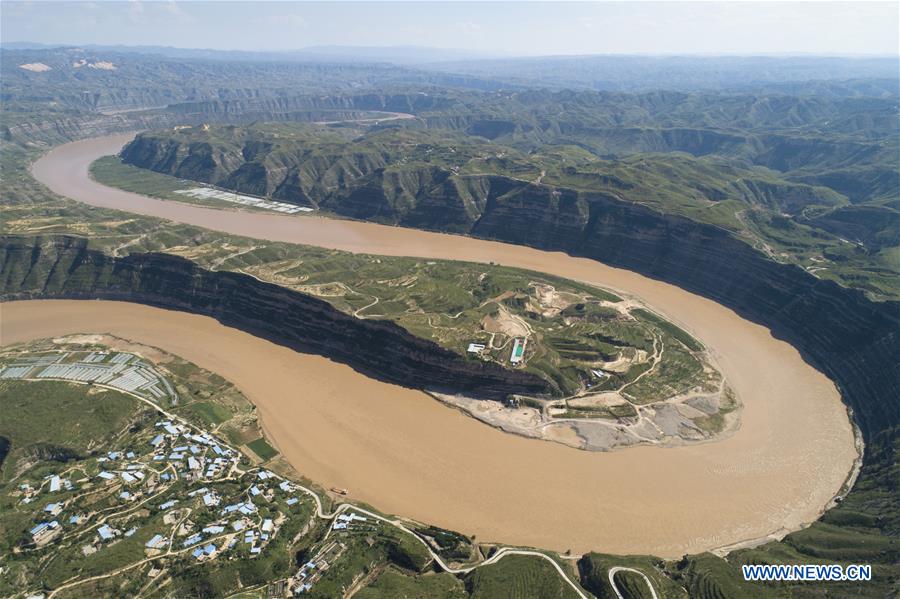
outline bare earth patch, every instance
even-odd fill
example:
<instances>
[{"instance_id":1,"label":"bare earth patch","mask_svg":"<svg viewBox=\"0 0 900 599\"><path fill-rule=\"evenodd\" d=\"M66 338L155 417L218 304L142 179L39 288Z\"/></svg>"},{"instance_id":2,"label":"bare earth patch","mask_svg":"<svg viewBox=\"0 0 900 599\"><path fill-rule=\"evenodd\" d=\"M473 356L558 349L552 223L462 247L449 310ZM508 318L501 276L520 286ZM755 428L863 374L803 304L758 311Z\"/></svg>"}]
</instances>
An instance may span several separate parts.
<instances>
[{"instance_id":1,"label":"bare earth patch","mask_svg":"<svg viewBox=\"0 0 900 599\"><path fill-rule=\"evenodd\" d=\"M493 333L502 333L512 337L521 337L529 334L529 329L527 324L520 318L508 312L506 308L501 305L498 311L494 316L486 315L482 321L482 325L485 331Z\"/></svg>"},{"instance_id":2,"label":"bare earth patch","mask_svg":"<svg viewBox=\"0 0 900 599\"><path fill-rule=\"evenodd\" d=\"M720 389L711 393L692 392L647 404L635 404L617 392L603 392L561 400L544 401L521 398L530 405L505 405L497 401L480 400L464 396L429 392L432 396L480 421L510 433L554 442L589 451L606 451L634 445L678 446L692 443L723 439L732 435L740 426L740 405L724 383Z\"/></svg>"},{"instance_id":3,"label":"bare earth patch","mask_svg":"<svg viewBox=\"0 0 900 599\"><path fill-rule=\"evenodd\" d=\"M20 65L19 64L19 68L30 71L35 72L44 72L52 70L52 67L43 63L28 63Z\"/></svg>"},{"instance_id":4,"label":"bare earth patch","mask_svg":"<svg viewBox=\"0 0 900 599\"><path fill-rule=\"evenodd\" d=\"M156 364L162 364L173 360L171 355L154 347L130 341L107 334L75 334L51 339L55 345L102 345L114 351L136 354Z\"/></svg>"}]
</instances>

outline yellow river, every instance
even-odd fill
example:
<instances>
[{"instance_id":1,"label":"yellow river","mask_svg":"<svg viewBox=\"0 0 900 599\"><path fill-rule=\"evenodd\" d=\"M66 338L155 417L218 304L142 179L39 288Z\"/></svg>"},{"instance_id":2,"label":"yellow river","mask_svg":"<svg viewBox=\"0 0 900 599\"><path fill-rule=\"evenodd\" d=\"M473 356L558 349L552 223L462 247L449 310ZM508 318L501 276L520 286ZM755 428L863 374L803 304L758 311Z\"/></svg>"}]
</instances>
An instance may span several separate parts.
<instances>
[{"instance_id":1,"label":"yellow river","mask_svg":"<svg viewBox=\"0 0 900 599\"><path fill-rule=\"evenodd\" d=\"M125 303L89 301L29 301L3 304L0 319L2 344L75 332L109 333L166 349L228 378L256 404L268 436L299 472L325 487L338 486L350 489L351 497L392 513L475 535L478 539L576 552L651 553L668 558L792 531L816 519L847 477L857 456L851 424L834 384L804 360L795 348L721 305L668 284L593 261L501 243L393 227L312 217L229 211L154 199L101 186L88 177L88 166L95 158L116 152L129 137L116 136L71 143L52 150L33 165L33 175L57 192L88 204L148 215L246 236L378 254L468 260L528 268L593 283L636 296L707 344L744 406L740 430L725 440L683 447L634 447L608 453L592 453L507 434L471 419L417 391L376 381L322 357L298 353L220 324L210 318Z\"/></svg>"}]
</instances>

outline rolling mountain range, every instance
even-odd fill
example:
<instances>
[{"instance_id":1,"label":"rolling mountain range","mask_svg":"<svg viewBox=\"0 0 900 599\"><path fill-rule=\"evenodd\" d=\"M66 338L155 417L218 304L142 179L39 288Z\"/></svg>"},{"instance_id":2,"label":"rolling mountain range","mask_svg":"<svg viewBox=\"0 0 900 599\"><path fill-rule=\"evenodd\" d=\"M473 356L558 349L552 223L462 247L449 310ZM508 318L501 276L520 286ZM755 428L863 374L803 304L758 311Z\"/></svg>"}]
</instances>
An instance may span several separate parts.
<instances>
[{"instance_id":1,"label":"rolling mountain range","mask_svg":"<svg viewBox=\"0 0 900 599\"><path fill-rule=\"evenodd\" d=\"M496 216L564 223L577 229L590 221L590 203L597 197L633 203L726 229L774 257L822 271L822 259L835 265L826 275L841 279L843 269L866 270L868 291L884 294L897 271L895 252L900 243L900 169L896 108L893 100L739 96L727 97L662 92L635 95L586 92L448 92L441 93L351 94L324 98L296 97L276 102L265 99L202 102L182 106L195 120L228 121L250 113L274 122L235 126L205 126L142 134L122 152L123 160L136 166L237 191L283 200L351 218L481 235ZM279 122L310 120L309 115L349 110L373 110L408 113L417 117L364 127L350 125L319 127Z\"/></svg>"}]
</instances>

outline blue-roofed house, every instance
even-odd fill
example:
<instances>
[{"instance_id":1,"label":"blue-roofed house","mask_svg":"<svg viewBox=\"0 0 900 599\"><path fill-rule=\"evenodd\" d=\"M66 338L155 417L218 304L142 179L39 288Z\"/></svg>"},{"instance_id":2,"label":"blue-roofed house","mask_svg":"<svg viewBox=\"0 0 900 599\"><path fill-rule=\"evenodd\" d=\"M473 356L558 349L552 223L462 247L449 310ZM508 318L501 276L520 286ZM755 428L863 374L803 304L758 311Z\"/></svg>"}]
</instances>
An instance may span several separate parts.
<instances>
[{"instance_id":1,"label":"blue-roofed house","mask_svg":"<svg viewBox=\"0 0 900 599\"><path fill-rule=\"evenodd\" d=\"M112 539L116 536L117 531L106 524L104 524L97 531L102 540L106 541Z\"/></svg>"}]
</instances>

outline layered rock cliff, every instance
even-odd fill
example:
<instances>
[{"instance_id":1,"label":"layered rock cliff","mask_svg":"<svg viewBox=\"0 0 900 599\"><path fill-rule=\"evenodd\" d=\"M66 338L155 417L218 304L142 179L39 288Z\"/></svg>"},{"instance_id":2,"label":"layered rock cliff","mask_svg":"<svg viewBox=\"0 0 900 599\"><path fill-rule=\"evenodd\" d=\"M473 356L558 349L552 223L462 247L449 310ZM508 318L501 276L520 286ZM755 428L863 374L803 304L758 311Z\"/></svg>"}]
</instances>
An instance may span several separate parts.
<instances>
[{"instance_id":1,"label":"layered rock cliff","mask_svg":"<svg viewBox=\"0 0 900 599\"><path fill-rule=\"evenodd\" d=\"M662 215L641 205L622 202L608 196L595 195L574 201L518 203L497 202L471 230L477 236L538 247L596 259L610 265L630 269L709 297L772 329L774 334L791 342L813 363L837 383L863 431L870 434L900 422L900 302L872 302L861 291L844 288L830 281L821 280L795 266L777 263L723 230L676 216Z\"/></svg>"},{"instance_id":2,"label":"layered rock cliff","mask_svg":"<svg viewBox=\"0 0 900 599\"><path fill-rule=\"evenodd\" d=\"M343 179L344 190L327 197L317 196L310 201L332 211L355 218L427 229L456 232L582 256L658 278L713 299L772 329L775 334L788 339L838 384L867 434L900 421L900 303L871 301L861 292L819 279L796 266L776 262L741 239L716 226L657 211L639 203L624 200L618 192L583 192L495 175L458 176L432 167L393 172L374 163L359 166L351 183ZM762 205L771 195L788 208L795 203L789 189L752 188ZM128 147L138 163L138 152L158 155L159 139L143 135Z\"/></svg>"},{"instance_id":3,"label":"layered rock cliff","mask_svg":"<svg viewBox=\"0 0 900 599\"><path fill-rule=\"evenodd\" d=\"M623 199L674 206L688 206L701 213L715 203L731 200L752 207L763 207L793 215L811 206L825 207L846 202L831 190L769 177L751 170L721 165L712 170L707 164L681 156L669 158L652 157L609 162L568 150L565 156L547 156L534 159L509 148L483 143L462 135L425 133L406 130L378 131L350 140L345 136L288 127L282 130L260 126L242 127L209 127L142 133L122 149L121 159L129 164L184 179L190 179L237 191L304 205L351 217L413 227L446 228L466 233L496 198L504 197L526 203L551 202L559 193L571 195L575 189L615 193ZM553 185L537 185L543 179Z\"/></svg>"},{"instance_id":4,"label":"layered rock cliff","mask_svg":"<svg viewBox=\"0 0 900 599\"><path fill-rule=\"evenodd\" d=\"M30 145L37 143L50 144L57 144L84 138L101 136L150 128L157 128L169 126L175 121L172 115L162 111L150 111L141 113L105 114L88 113L68 114L56 114L50 113L26 122L0 126L0 138L7 141Z\"/></svg>"},{"instance_id":5,"label":"layered rock cliff","mask_svg":"<svg viewBox=\"0 0 900 599\"><path fill-rule=\"evenodd\" d=\"M2 252L0 300L52 298L124 300L211 316L218 321L301 351L319 354L349 365L373 377L414 388L463 393L488 399L503 399L513 393L546 394L549 390L546 382L536 376L478 360L468 360L410 333L392 322L357 318L339 311L325 301L238 273L205 270L188 260L173 255L145 253L116 258L90 248L87 239L66 236L33 237L0 237Z\"/></svg>"}]
</instances>

